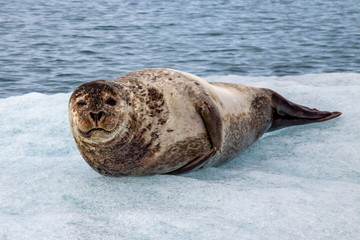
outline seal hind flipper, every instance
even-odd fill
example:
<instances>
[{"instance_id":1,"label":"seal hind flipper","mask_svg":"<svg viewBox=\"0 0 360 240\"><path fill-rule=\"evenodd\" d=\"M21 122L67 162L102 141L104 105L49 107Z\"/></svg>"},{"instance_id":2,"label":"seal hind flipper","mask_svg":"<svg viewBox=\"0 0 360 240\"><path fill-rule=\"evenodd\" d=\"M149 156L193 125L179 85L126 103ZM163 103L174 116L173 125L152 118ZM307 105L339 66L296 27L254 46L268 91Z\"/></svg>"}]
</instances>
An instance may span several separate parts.
<instances>
[{"instance_id":1,"label":"seal hind flipper","mask_svg":"<svg viewBox=\"0 0 360 240\"><path fill-rule=\"evenodd\" d=\"M204 166L212 156L214 156L216 152L216 148L214 147L212 150L202 156L191 161L185 165L180 168L170 172L169 172L165 174L174 175L186 173L197 170Z\"/></svg>"},{"instance_id":2,"label":"seal hind flipper","mask_svg":"<svg viewBox=\"0 0 360 240\"><path fill-rule=\"evenodd\" d=\"M294 103L286 99L279 94L271 90L272 94L273 114L273 121L271 126L268 131L272 131L280 129L285 127L312 123L326 121L339 116L343 113L337 112L321 111L297 104Z\"/></svg>"}]
</instances>

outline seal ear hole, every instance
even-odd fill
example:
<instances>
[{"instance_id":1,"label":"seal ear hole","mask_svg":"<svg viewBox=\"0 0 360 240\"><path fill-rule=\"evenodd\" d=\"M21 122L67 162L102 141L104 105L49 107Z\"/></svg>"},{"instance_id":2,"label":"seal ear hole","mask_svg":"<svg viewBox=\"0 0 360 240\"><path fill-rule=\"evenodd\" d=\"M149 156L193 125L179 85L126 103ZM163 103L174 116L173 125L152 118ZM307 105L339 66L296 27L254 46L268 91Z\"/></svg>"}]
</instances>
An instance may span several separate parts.
<instances>
[{"instance_id":1,"label":"seal ear hole","mask_svg":"<svg viewBox=\"0 0 360 240\"><path fill-rule=\"evenodd\" d=\"M77 101L77 106L82 107L86 105L86 102L84 101L79 101L78 103Z\"/></svg>"},{"instance_id":2,"label":"seal ear hole","mask_svg":"<svg viewBox=\"0 0 360 240\"><path fill-rule=\"evenodd\" d=\"M111 106L115 106L116 104L116 100L115 99L110 97L111 98L109 98L104 102L107 104Z\"/></svg>"}]
</instances>

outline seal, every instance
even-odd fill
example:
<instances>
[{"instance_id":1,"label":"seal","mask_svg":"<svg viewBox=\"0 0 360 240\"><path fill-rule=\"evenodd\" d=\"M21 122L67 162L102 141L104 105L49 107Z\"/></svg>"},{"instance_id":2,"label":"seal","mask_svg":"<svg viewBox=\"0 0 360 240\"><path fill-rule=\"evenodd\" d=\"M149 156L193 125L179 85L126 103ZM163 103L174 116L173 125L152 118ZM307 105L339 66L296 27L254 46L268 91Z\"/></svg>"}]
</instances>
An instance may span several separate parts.
<instances>
[{"instance_id":1,"label":"seal","mask_svg":"<svg viewBox=\"0 0 360 240\"><path fill-rule=\"evenodd\" d=\"M113 81L99 80L81 84L72 94L69 101L69 117L72 133L80 153L89 165L98 173L109 176L138 176L158 174L180 174L212 166L218 166L227 162L234 158L246 149L266 132L276 130L284 127L325 121L340 116L341 112L320 111L293 103L272 90L235 84L215 82L209 83L194 75L176 70L161 68L155 68L135 71L122 76Z\"/></svg>"}]
</instances>

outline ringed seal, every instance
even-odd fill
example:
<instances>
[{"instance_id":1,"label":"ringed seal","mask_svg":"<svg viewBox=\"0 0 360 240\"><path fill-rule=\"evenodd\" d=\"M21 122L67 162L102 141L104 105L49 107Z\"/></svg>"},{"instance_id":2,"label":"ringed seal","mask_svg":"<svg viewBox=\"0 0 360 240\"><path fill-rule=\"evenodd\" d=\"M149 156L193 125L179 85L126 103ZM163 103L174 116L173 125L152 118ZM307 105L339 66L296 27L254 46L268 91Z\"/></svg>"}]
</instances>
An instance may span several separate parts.
<instances>
[{"instance_id":1,"label":"ringed seal","mask_svg":"<svg viewBox=\"0 0 360 240\"><path fill-rule=\"evenodd\" d=\"M170 69L156 68L135 71L122 76L113 81L99 80L80 85L73 93L69 101L69 117L72 133L78 148L84 159L93 169L101 174L109 176L138 176L158 174L179 174L211 166L218 166L231 160L246 149L266 132L276 130L284 127L325 121L339 116L342 112L330 112L313 109L290 102L277 93L269 89L227 83L209 82L191 74Z\"/></svg>"}]
</instances>

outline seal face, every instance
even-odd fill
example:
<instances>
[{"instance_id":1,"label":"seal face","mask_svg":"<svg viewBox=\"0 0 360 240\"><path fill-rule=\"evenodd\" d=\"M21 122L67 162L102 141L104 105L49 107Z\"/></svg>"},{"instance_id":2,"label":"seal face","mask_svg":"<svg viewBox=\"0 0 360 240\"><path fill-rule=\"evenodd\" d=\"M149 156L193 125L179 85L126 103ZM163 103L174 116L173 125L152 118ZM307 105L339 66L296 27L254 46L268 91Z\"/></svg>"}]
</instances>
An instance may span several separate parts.
<instances>
[{"instance_id":1,"label":"seal face","mask_svg":"<svg viewBox=\"0 0 360 240\"><path fill-rule=\"evenodd\" d=\"M100 80L82 84L72 94L69 101L69 117L72 133L78 148L83 157L92 168L103 175L116 176L136 176L158 174L179 174L211 166L217 166L228 162L248 147L266 132L289 126L324 121L339 116L340 112L329 112L312 109L290 102L272 90L225 83L208 83L200 78L190 74L170 69L144 69L127 74L112 81Z\"/></svg>"},{"instance_id":2,"label":"seal face","mask_svg":"<svg viewBox=\"0 0 360 240\"><path fill-rule=\"evenodd\" d=\"M69 109L71 109L70 115L70 121L73 132L75 138L85 142L99 143L105 143L111 141L117 134L123 130L127 119L124 110L126 107L118 88L112 83L104 81L96 81L84 84L73 93L69 104Z\"/></svg>"}]
</instances>

